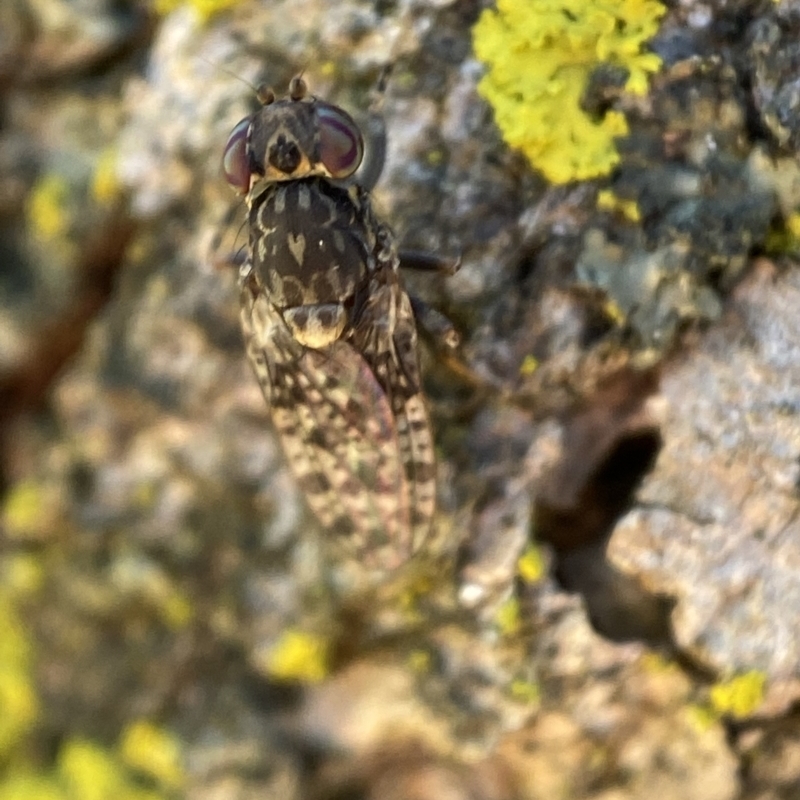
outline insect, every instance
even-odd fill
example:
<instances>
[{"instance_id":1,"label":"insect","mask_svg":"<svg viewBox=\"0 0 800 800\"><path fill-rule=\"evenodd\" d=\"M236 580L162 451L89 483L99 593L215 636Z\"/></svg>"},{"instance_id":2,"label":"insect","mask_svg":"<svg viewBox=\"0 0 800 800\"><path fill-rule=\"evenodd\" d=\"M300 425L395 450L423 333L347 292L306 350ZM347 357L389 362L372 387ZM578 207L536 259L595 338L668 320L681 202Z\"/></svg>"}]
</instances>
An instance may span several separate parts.
<instances>
[{"instance_id":1,"label":"insect","mask_svg":"<svg viewBox=\"0 0 800 800\"><path fill-rule=\"evenodd\" d=\"M343 109L310 95L303 78L292 79L287 97L278 98L269 90L258 92L263 107L234 127L224 151L223 166L227 181L247 199L250 252L239 273L242 325L248 358L261 387L290 466L310 506L327 532L367 567L393 569L417 551L429 533L435 508L436 472L431 430L421 389L414 312L398 275L400 259L392 231L373 212L367 188L353 179L364 155L364 139L354 120Z\"/></svg>"}]
</instances>

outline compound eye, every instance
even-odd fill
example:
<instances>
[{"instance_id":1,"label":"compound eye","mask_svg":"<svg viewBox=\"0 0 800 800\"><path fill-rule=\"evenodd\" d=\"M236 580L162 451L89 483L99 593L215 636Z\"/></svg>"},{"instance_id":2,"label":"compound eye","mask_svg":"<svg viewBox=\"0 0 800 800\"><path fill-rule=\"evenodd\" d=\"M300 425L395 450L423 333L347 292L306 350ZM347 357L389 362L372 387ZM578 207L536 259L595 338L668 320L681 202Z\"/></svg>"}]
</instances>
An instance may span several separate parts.
<instances>
[{"instance_id":1,"label":"compound eye","mask_svg":"<svg viewBox=\"0 0 800 800\"><path fill-rule=\"evenodd\" d=\"M354 120L340 108L317 100L316 109L320 142L320 159L333 178L345 178L353 174L360 164L363 156L363 138Z\"/></svg>"},{"instance_id":2,"label":"compound eye","mask_svg":"<svg viewBox=\"0 0 800 800\"><path fill-rule=\"evenodd\" d=\"M223 169L227 182L240 194L246 194L250 187L250 168L247 150L247 136L251 121L251 117L247 117L238 123L231 132L223 154Z\"/></svg>"}]
</instances>

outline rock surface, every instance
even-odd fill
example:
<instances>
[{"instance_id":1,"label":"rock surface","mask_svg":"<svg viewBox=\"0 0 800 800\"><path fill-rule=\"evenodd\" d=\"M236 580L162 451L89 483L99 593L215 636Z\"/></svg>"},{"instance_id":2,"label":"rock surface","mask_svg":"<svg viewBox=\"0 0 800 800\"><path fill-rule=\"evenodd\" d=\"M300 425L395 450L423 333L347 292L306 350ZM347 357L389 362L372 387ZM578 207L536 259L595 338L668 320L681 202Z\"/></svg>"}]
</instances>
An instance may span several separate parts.
<instances>
[{"instance_id":1,"label":"rock surface","mask_svg":"<svg viewBox=\"0 0 800 800\"><path fill-rule=\"evenodd\" d=\"M800 689L800 533L797 514L800 443L800 275L792 217L799 202L792 64L796 3L696 3L671 6L652 45L666 62L645 101L606 94L598 76L598 107L617 102L631 124L618 170L605 181L551 188L503 145L476 87L482 69L471 55L470 29L485 3L380 2L300 0L239 4L203 22L190 4L156 18L133 5L19 1L0 11L0 229L0 438L4 489L0 567L0 698L35 696L39 710L0 718L0 797L13 797L21 778L48 783L55 798L81 796L65 773L69 747L94 742L94 787L103 756L130 793L153 789L159 797L412 798L687 798L783 800L800 797L797 705ZM332 561L288 469L241 347L235 274L214 262L213 243L232 200L219 168L230 128L253 109L252 85L264 80L281 89L302 70L313 92L364 118L372 88L387 61L395 66L383 104L391 149L375 199L405 245L463 259L456 277L408 276L408 287L452 317L464 339L459 361L422 351L441 472L436 536L419 564L361 596L342 593ZM181 756L171 768L155 733L133 758L130 742L142 719L172 732ZM222 252L242 245L238 220L223 229Z\"/></svg>"},{"instance_id":2,"label":"rock surface","mask_svg":"<svg viewBox=\"0 0 800 800\"><path fill-rule=\"evenodd\" d=\"M777 679L797 678L800 673L800 642L792 610L800 601L800 537L798 485L800 478L800 426L796 388L800 383L800 320L796 312L800 298L800 272L795 268L780 275L771 264L762 261L734 292L723 319L688 352L666 367L660 388L668 409L661 430L665 442L654 469L640 489L633 509L616 525L609 547L609 559L625 571L636 575L650 591L672 594L678 601L672 615L676 643L694 659L717 672L739 672L756 668Z\"/></svg>"}]
</instances>

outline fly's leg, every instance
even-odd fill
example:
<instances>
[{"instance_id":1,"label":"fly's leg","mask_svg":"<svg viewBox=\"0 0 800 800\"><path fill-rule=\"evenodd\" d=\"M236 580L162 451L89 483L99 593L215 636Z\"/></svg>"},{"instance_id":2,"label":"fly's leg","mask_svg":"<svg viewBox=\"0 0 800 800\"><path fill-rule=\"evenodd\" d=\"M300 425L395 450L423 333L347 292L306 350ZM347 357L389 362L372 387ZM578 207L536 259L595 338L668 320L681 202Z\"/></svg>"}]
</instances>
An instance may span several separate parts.
<instances>
[{"instance_id":1,"label":"fly's leg","mask_svg":"<svg viewBox=\"0 0 800 800\"><path fill-rule=\"evenodd\" d=\"M388 64L382 70L375 88L372 93L367 120L363 130L365 140L367 144L364 160L356 176L356 181L366 192L371 192L380 178L385 164L387 148L387 135L385 121L383 115L383 104L388 80L392 67Z\"/></svg>"},{"instance_id":2,"label":"fly's leg","mask_svg":"<svg viewBox=\"0 0 800 800\"><path fill-rule=\"evenodd\" d=\"M223 241L237 216L241 211L241 204L236 202L229 205L225 213L214 225L214 231L209 242L205 261L220 271L231 268L238 269L248 260L247 245L243 245L236 251L224 253L220 253ZM246 220L240 227L236 237L237 239L246 224Z\"/></svg>"},{"instance_id":3,"label":"fly's leg","mask_svg":"<svg viewBox=\"0 0 800 800\"><path fill-rule=\"evenodd\" d=\"M452 323L444 314L410 293L411 305L416 319L420 327L437 349L443 349L453 352L460 344L460 337ZM422 251L408 250L400 250L399 255L399 266L404 269L444 274L449 277L457 272L461 264L460 258L453 260Z\"/></svg>"},{"instance_id":4,"label":"fly's leg","mask_svg":"<svg viewBox=\"0 0 800 800\"><path fill-rule=\"evenodd\" d=\"M240 269L248 260L248 255L245 248L241 248L240 250L222 255L212 252L210 262L214 268L222 271L228 269Z\"/></svg>"},{"instance_id":5,"label":"fly's leg","mask_svg":"<svg viewBox=\"0 0 800 800\"><path fill-rule=\"evenodd\" d=\"M452 322L442 313L409 292L409 298L414 316L420 330L440 361L463 380L474 387L482 388L485 383L473 370L458 351L461 339ZM387 134L382 109L386 88L392 67L387 65L382 71L372 95L368 117L364 130L364 136L367 143L366 156L356 176L356 181L366 192L370 192L378 182L385 163L387 148ZM418 250L402 249L398 252L399 266L404 269L438 273L448 276L454 275L461 267L461 258L446 258Z\"/></svg>"},{"instance_id":6,"label":"fly's leg","mask_svg":"<svg viewBox=\"0 0 800 800\"><path fill-rule=\"evenodd\" d=\"M437 350L442 349L450 353L456 350L460 342L460 337L453 324L444 314L419 298L409 294L412 309L416 320L422 331L433 344Z\"/></svg>"},{"instance_id":7,"label":"fly's leg","mask_svg":"<svg viewBox=\"0 0 800 800\"><path fill-rule=\"evenodd\" d=\"M409 293L410 302L419 330L438 362L443 365L461 381L476 391L476 398L496 392L496 388L471 366L460 348L461 338L454 325L447 316L412 293ZM460 259L455 261L420 252L400 252L400 265L405 268L425 271L442 272L448 275L454 274L460 266Z\"/></svg>"},{"instance_id":8,"label":"fly's leg","mask_svg":"<svg viewBox=\"0 0 800 800\"><path fill-rule=\"evenodd\" d=\"M419 333L437 362L443 366L463 384L471 390L473 398L469 406L476 407L488 395L493 393L497 390L480 374L470 364L461 348L461 337L453 324L447 316L418 297L409 292L409 298Z\"/></svg>"},{"instance_id":9,"label":"fly's leg","mask_svg":"<svg viewBox=\"0 0 800 800\"><path fill-rule=\"evenodd\" d=\"M404 269L427 272L437 272L449 277L455 275L461 267L461 258L450 259L428 253L423 251L409 250L400 250L399 255L399 266Z\"/></svg>"}]
</instances>

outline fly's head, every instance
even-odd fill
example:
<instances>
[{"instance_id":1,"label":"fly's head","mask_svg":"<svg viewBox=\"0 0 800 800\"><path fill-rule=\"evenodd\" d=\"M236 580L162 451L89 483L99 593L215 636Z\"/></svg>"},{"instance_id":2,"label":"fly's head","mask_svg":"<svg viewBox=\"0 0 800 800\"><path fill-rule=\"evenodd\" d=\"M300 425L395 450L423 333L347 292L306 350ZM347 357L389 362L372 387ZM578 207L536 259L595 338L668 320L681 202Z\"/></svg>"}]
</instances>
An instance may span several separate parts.
<instances>
[{"instance_id":1,"label":"fly's head","mask_svg":"<svg viewBox=\"0 0 800 800\"><path fill-rule=\"evenodd\" d=\"M339 180L349 178L360 165L363 155L363 138L354 120L341 108L320 100L309 94L304 79L297 77L291 80L288 97L277 99L271 90L259 90L260 110L239 122L230 134L223 156L223 167L227 181L240 194L247 194L267 184L316 176Z\"/></svg>"}]
</instances>

